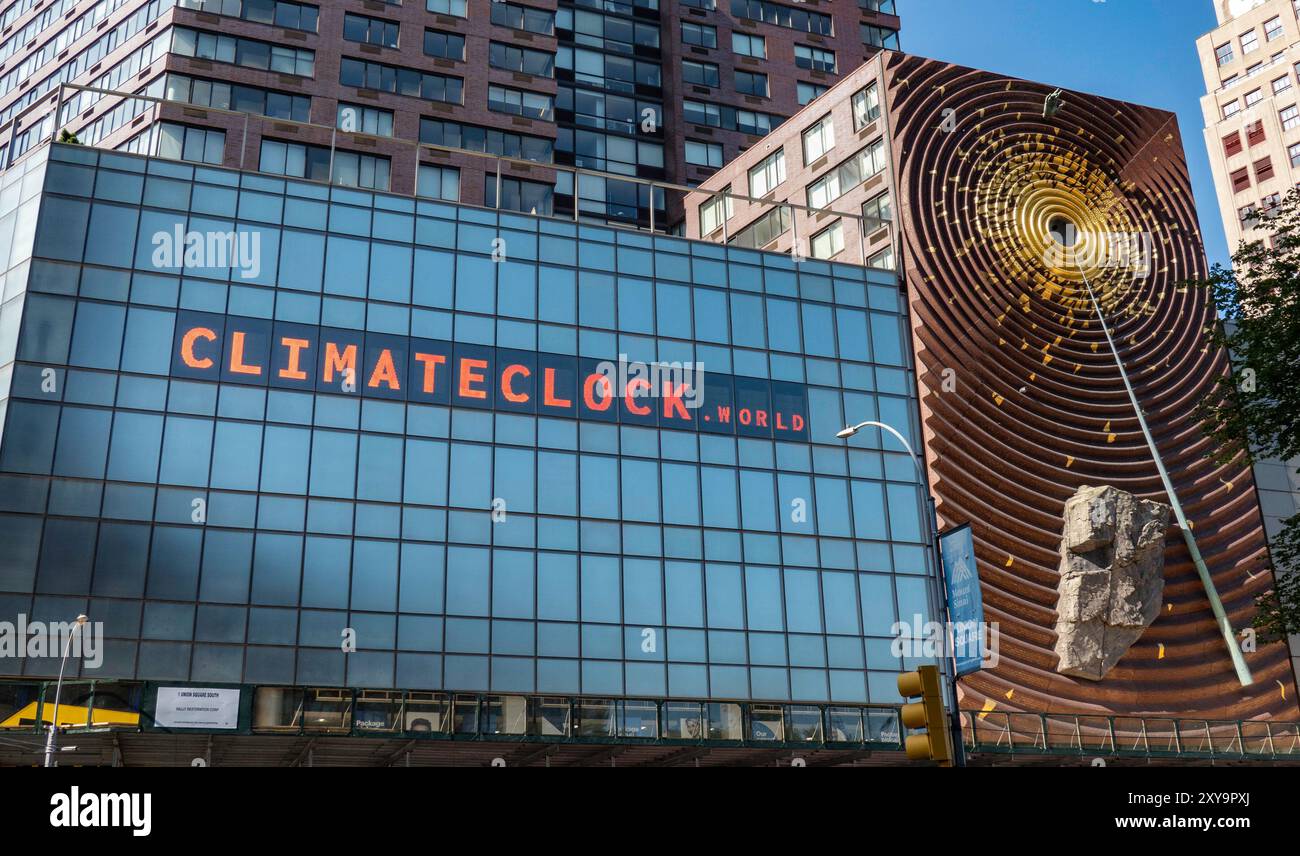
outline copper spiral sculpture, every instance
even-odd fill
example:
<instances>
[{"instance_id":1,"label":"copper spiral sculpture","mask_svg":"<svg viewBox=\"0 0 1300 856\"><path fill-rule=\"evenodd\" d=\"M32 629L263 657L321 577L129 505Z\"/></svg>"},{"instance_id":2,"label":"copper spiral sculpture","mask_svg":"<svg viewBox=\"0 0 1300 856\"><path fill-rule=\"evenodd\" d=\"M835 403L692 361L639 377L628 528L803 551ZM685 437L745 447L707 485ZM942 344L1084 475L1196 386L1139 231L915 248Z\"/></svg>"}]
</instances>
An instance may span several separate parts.
<instances>
[{"instance_id":1,"label":"copper spiral sculpture","mask_svg":"<svg viewBox=\"0 0 1300 856\"><path fill-rule=\"evenodd\" d=\"M1205 292L1178 283L1206 272L1203 252L1176 119L1171 113L1068 91L1057 114L1044 119L1047 86L895 53L886 63L886 87L894 150L903 262L910 301L928 462L941 525L973 524L987 620L1000 624L1000 664L962 680L963 709L1192 716L1227 719L1297 719L1295 682L1285 645L1262 645L1246 655L1255 683L1241 687L1185 544L1173 530L1166 542L1164 604L1160 616L1109 674L1098 683L1057 674L1053 652L1058 554L1064 502L1081 485L1110 485L1164 502L1165 492L1082 281L1085 274L1098 299L1234 629L1250 627L1256 597L1273 586L1253 474L1244 458L1224 467L1204 456L1209 445L1195 417L1195 405L1229 368L1225 354L1206 347L1201 332L1215 317ZM1073 247L1062 246L1062 225L1076 237Z\"/></svg>"}]
</instances>

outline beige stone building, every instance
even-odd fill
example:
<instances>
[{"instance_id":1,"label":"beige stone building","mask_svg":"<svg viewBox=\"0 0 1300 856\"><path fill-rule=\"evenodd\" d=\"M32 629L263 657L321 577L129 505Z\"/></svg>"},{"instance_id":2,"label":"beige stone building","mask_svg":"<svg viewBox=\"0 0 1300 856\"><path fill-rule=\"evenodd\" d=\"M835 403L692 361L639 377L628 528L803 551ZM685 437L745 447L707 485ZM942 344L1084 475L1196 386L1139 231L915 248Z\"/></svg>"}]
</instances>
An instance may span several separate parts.
<instances>
[{"instance_id":1,"label":"beige stone building","mask_svg":"<svg viewBox=\"0 0 1300 856\"><path fill-rule=\"evenodd\" d=\"M1257 212L1267 209L1300 180L1300 0L1213 0L1218 26L1196 40L1207 92L1202 99L1206 143L1230 253L1243 238L1253 238Z\"/></svg>"},{"instance_id":2,"label":"beige stone building","mask_svg":"<svg viewBox=\"0 0 1300 856\"><path fill-rule=\"evenodd\" d=\"M1213 0L1218 26L1196 40L1206 87L1202 102L1206 141L1218 202L1230 252L1234 251L1241 240L1263 237L1256 229L1258 212L1269 208L1300 180L1300 0ZM1260 461L1254 469L1269 542L1275 538L1286 519L1300 511L1300 460L1285 461ZM1291 638L1293 661L1300 672L1300 634Z\"/></svg>"}]
</instances>

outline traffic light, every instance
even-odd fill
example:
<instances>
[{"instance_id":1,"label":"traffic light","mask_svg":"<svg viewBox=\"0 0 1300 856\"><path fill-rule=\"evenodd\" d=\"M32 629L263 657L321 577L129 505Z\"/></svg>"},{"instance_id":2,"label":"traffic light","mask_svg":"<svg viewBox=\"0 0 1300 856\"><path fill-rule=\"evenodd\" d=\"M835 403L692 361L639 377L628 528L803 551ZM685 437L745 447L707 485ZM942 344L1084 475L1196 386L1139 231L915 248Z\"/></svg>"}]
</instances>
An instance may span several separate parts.
<instances>
[{"instance_id":1,"label":"traffic light","mask_svg":"<svg viewBox=\"0 0 1300 856\"><path fill-rule=\"evenodd\" d=\"M916 671L900 674L897 680L899 692L905 698L921 697L921 701L905 704L901 710L901 721L910 731L925 730L907 735L905 742L905 751L909 760L934 760L941 766L952 766L952 752L946 715L943 705L941 683L938 667L933 665L922 665Z\"/></svg>"}]
</instances>

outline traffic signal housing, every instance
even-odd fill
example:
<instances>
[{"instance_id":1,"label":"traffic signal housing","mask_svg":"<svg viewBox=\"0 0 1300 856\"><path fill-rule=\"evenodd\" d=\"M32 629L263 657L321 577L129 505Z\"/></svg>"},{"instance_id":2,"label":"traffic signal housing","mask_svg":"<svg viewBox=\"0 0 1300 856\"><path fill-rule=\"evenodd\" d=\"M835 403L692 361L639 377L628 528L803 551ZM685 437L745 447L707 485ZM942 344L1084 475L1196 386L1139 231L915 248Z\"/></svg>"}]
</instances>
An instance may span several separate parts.
<instances>
[{"instance_id":1,"label":"traffic signal housing","mask_svg":"<svg viewBox=\"0 0 1300 856\"><path fill-rule=\"evenodd\" d=\"M953 755L946 715L943 704L941 680L938 667L933 665L922 665L915 671L900 674L897 681L900 694L908 700L920 696L921 701L905 704L901 710L901 721L911 733L905 738L905 752L909 760L933 760L941 766L952 766Z\"/></svg>"}]
</instances>

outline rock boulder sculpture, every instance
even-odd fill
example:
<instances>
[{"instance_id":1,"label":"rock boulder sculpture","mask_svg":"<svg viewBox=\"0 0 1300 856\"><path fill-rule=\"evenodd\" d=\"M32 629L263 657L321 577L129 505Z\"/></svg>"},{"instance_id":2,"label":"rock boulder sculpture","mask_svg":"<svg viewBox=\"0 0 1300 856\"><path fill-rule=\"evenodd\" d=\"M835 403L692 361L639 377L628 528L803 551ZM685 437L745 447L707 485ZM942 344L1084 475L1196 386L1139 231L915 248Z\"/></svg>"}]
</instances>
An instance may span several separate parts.
<instances>
[{"instance_id":1,"label":"rock boulder sculpture","mask_svg":"<svg viewBox=\"0 0 1300 856\"><path fill-rule=\"evenodd\" d=\"M1137 640L1160 612L1163 590L1163 553L1170 508L1167 504L1142 499L1110 486L1083 486L1066 502L1059 572L1055 654L1059 657L1057 672L1090 680L1101 680Z\"/></svg>"}]
</instances>

